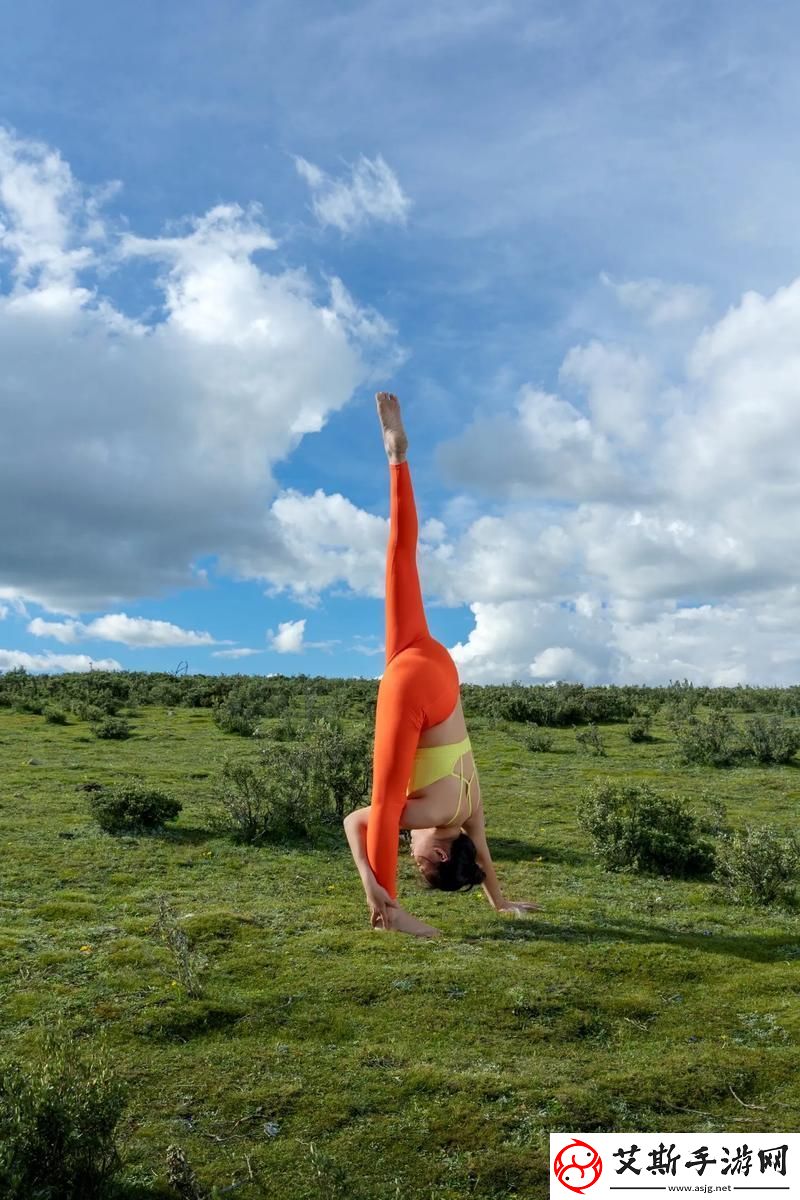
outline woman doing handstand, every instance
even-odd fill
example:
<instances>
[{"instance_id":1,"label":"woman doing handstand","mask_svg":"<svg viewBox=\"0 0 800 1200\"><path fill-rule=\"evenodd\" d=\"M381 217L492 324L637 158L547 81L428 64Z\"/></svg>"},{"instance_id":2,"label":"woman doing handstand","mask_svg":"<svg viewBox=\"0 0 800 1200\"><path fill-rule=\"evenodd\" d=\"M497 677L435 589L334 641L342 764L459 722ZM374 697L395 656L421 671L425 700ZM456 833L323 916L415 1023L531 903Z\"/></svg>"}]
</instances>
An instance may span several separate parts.
<instances>
[{"instance_id":1,"label":"woman doing handstand","mask_svg":"<svg viewBox=\"0 0 800 1200\"><path fill-rule=\"evenodd\" d=\"M431 937L439 932L399 907L396 894L399 829L411 830L411 854L428 886L452 892L479 884L495 910L513 913L539 909L535 903L508 901L502 896L486 839L480 787L460 699L458 671L447 649L428 633L416 563L418 523L406 451L408 444L396 396L382 391L376 397L390 473L390 527L386 566L386 633L385 666L377 696L371 804L349 814L344 822L347 839L365 888L373 927Z\"/></svg>"}]
</instances>

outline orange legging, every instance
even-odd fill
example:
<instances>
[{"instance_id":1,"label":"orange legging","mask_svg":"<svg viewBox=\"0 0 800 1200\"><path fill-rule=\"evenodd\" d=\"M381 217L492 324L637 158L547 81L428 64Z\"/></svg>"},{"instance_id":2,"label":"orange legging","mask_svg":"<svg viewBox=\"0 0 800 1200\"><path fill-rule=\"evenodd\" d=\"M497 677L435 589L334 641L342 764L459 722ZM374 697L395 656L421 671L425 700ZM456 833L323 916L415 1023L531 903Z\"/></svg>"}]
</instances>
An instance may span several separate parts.
<instances>
[{"instance_id":1,"label":"orange legging","mask_svg":"<svg viewBox=\"0 0 800 1200\"><path fill-rule=\"evenodd\" d=\"M446 647L432 637L428 631L416 563L418 523L408 461L390 465L390 530L387 548L385 601L386 619L386 666L378 689L373 759L373 784L366 842L368 861L379 883L396 899L396 877L400 821L406 802L406 792L421 731L446 719L455 708L460 694L457 669Z\"/></svg>"}]
</instances>

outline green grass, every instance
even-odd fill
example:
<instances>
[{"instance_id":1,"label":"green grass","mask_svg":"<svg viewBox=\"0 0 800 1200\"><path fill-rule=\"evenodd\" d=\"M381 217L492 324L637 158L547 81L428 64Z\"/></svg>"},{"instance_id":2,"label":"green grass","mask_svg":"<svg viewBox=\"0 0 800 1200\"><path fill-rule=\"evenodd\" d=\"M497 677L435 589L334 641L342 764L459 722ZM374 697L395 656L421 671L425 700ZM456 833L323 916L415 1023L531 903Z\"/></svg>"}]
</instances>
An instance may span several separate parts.
<instances>
[{"instance_id":1,"label":"green grass","mask_svg":"<svg viewBox=\"0 0 800 1200\"><path fill-rule=\"evenodd\" d=\"M667 727L654 726L654 742L631 746L622 726L601 726L607 758L576 753L574 730L555 730L553 751L533 754L517 743L513 726L470 721L494 857L507 896L540 901L543 912L511 921L493 913L480 894L451 896L419 890L409 862L402 860L400 899L446 935L430 943L373 931L342 832L334 829L314 846L238 847L206 832L202 809L225 752L253 753L253 743L219 733L207 710L141 709L128 742L99 742L73 717L65 727L0 709L0 1017L5 1053L25 1058L41 1023L62 1012L78 1037L94 1038L102 1029L132 1096L120 1130L130 1196L166 1196L164 1158L169 1143L181 1145L205 1186L250 1180L231 1195L287 1199L407 1200L547 1196L549 1130L781 1131L799 1128L800 934L796 912L730 905L715 884L606 874L595 864L575 821L582 789L596 777L622 775L679 791L705 816L710 795L724 800L733 826L754 819L795 827L800 785L797 766L723 770L680 767ZM161 836L114 838L93 827L79 782L140 777L175 794L185 805L179 821ZM160 893L168 895L202 961L203 997L183 996L169 951L153 931Z\"/></svg>"}]
</instances>

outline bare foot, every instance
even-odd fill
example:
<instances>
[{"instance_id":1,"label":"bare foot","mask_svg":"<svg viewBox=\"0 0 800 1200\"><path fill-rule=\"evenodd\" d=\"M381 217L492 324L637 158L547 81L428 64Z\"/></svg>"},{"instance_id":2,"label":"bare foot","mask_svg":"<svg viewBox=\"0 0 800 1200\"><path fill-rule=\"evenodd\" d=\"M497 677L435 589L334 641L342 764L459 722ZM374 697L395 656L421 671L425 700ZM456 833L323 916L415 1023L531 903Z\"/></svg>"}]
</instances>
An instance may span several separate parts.
<instances>
[{"instance_id":1,"label":"bare foot","mask_svg":"<svg viewBox=\"0 0 800 1200\"><path fill-rule=\"evenodd\" d=\"M391 909L389 930L395 932L403 932L422 937L432 937L440 935L440 931L416 918L410 913L398 906ZM374 928L385 930L386 927L381 924L376 924Z\"/></svg>"},{"instance_id":2,"label":"bare foot","mask_svg":"<svg viewBox=\"0 0 800 1200\"><path fill-rule=\"evenodd\" d=\"M379 418L382 426L384 444L390 463L395 464L405 461L408 445L408 439L403 424L398 399L394 394L386 392L378 392L376 398Z\"/></svg>"}]
</instances>

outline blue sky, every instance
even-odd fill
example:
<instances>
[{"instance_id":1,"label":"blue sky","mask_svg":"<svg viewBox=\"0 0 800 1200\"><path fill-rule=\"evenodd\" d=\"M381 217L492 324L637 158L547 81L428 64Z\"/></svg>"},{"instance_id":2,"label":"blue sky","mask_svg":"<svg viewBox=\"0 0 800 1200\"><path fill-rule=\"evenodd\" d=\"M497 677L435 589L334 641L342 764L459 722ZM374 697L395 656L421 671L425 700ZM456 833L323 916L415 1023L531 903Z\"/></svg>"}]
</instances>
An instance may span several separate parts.
<instances>
[{"instance_id":1,"label":"blue sky","mask_svg":"<svg viewBox=\"0 0 800 1200\"><path fill-rule=\"evenodd\" d=\"M389 386L404 402L421 524L420 568L432 632L451 649L463 681L511 681L786 683L798 680L797 479L800 290L796 225L798 92L796 66L800 16L793 4L643 3L310 3L43 4L4 13L0 65L0 668L87 669L90 661L143 669L268 672L378 676L382 668L382 579L388 488L372 393Z\"/></svg>"}]
</instances>

